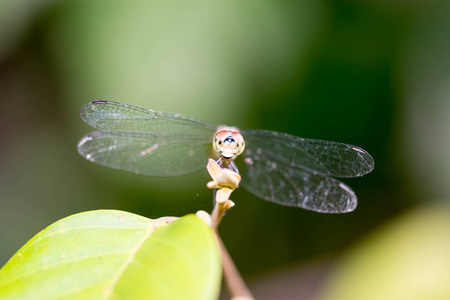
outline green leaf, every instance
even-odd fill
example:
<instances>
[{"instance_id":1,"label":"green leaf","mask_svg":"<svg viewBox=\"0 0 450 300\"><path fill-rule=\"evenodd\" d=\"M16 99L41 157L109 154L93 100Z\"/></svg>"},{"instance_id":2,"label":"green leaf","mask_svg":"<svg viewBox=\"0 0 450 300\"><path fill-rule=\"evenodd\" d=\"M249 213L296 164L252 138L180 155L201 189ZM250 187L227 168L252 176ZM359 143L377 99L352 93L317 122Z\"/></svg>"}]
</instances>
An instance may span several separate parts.
<instances>
[{"instance_id":1,"label":"green leaf","mask_svg":"<svg viewBox=\"0 0 450 300\"><path fill-rule=\"evenodd\" d=\"M450 224L450 206L446 204L435 204L430 201L424 205L420 205L388 222L367 237L354 247L339 264L336 264L327 284L322 287L323 295L317 299L328 300L346 300L350 299L367 300L446 300L450 299L450 236L449 232Z\"/></svg>"},{"instance_id":2,"label":"green leaf","mask_svg":"<svg viewBox=\"0 0 450 300\"><path fill-rule=\"evenodd\" d=\"M220 256L212 230L197 217L190 215L169 223L173 218L148 219L131 213L111 210L101 210L77 214L58 221L37 234L18 251L0 271L0 299L164 299L213 299L218 297L221 275Z\"/></svg>"}]
</instances>

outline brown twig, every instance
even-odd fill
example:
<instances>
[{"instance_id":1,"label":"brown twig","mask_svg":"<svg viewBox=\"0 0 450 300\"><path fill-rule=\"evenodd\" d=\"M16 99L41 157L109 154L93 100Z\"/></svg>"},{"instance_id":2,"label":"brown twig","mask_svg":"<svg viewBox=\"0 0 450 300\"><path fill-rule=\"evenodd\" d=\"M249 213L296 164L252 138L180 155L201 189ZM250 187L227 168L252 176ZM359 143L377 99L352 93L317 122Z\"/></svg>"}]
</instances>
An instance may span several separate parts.
<instances>
[{"instance_id":1,"label":"brown twig","mask_svg":"<svg viewBox=\"0 0 450 300\"><path fill-rule=\"evenodd\" d=\"M238 271L226 249L218 233L218 226L224 215L227 210L234 206L234 203L229 198L232 192L239 184L241 178L239 174L229 169L222 169L214 160L210 159L207 166L207 169L213 180L207 184L208 187L214 189L214 206L213 211L211 214L211 226L215 234L220 251L225 281L232 297L232 300L255 300Z\"/></svg>"},{"instance_id":2,"label":"brown twig","mask_svg":"<svg viewBox=\"0 0 450 300\"><path fill-rule=\"evenodd\" d=\"M215 230L217 230L219 224L225 214L227 210L234 206L234 204L231 200L227 200L224 202L216 202L214 206L213 210L211 214L211 222L212 220L211 227Z\"/></svg>"},{"instance_id":3,"label":"brown twig","mask_svg":"<svg viewBox=\"0 0 450 300\"><path fill-rule=\"evenodd\" d=\"M222 262L224 276L227 287L231 295L232 299L247 300L255 300L245 283L235 265L223 243L216 229L214 231L219 246Z\"/></svg>"},{"instance_id":4,"label":"brown twig","mask_svg":"<svg viewBox=\"0 0 450 300\"><path fill-rule=\"evenodd\" d=\"M229 254L219 235L218 230L218 226L223 217L228 209L230 208L235 204L230 200L223 202L216 202L213 211L211 215L211 226L215 234L216 238L219 248L221 256L223 271L226 284L229 291L231 295L232 299L247 300L254 300L254 298L246 285L234 263Z\"/></svg>"}]
</instances>

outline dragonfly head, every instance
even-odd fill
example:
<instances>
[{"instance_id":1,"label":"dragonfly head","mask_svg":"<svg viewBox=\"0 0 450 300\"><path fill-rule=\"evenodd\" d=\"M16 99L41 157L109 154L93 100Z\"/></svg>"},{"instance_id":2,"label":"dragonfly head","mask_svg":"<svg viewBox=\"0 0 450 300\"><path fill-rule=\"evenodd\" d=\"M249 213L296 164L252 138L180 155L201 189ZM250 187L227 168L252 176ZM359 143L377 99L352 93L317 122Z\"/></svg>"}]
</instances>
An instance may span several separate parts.
<instances>
[{"instance_id":1,"label":"dragonfly head","mask_svg":"<svg viewBox=\"0 0 450 300\"><path fill-rule=\"evenodd\" d=\"M242 153L245 147L244 139L243 138L239 131L236 127L219 126L213 140L213 146L215 151L219 153L223 158L228 159L233 159Z\"/></svg>"}]
</instances>

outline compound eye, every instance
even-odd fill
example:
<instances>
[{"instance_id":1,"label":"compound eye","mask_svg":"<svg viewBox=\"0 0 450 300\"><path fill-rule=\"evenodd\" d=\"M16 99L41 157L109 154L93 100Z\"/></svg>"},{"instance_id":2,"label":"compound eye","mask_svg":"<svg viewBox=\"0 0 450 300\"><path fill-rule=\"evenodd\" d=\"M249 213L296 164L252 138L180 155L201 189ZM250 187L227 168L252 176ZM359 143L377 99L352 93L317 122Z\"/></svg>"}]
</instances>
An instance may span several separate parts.
<instances>
[{"instance_id":1,"label":"compound eye","mask_svg":"<svg viewBox=\"0 0 450 300\"><path fill-rule=\"evenodd\" d=\"M233 136L235 138L236 142L236 155L238 155L242 154L245 148L245 143L243 138L241 134L237 132L235 132Z\"/></svg>"},{"instance_id":2,"label":"compound eye","mask_svg":"<svg viewBox=\"0 0 450 300\"><path fill-rule=\"evenodd\" d=\"M222 132L218 132L215 136L213 142L213 147L216 152L220 152L220 146L222 145L223 141L223 134Z\"/></svg>"},{"instance_id":3,"label":"compound eye","mask_svg":"<svg viewBox=\"0 0 450 300\"><path fill-rule=\"evenodd\" d=\"M243 142L239 143L237 143L237 150L236 155L238 155L242 154L245 148L245 143Z\"/></svg>"},{"instance_id":4,"label":"compound eye","mask_svg":"<svg viewBox=\"0 0 450 300\"><path fill-rule=\"evenodd\" d=\"M219 150L218 142L218 138L216 137L215 136L213 143L213 147L216 152L220 151Z\"/></svg>"},{"instance_id":5,"label":"compound eye","mask_svg":"<svg viewBox=\"0 0 450 300\"><path fill-rule=\"evenodd\" d=\"M228 159L232 158L242 153L245 147L243 138L241 134L237 131L233 131L226 129L217 132L214 137L213 142L213 147L215 151L219 153L224 157Z\"/></svg>"}]
</instances>

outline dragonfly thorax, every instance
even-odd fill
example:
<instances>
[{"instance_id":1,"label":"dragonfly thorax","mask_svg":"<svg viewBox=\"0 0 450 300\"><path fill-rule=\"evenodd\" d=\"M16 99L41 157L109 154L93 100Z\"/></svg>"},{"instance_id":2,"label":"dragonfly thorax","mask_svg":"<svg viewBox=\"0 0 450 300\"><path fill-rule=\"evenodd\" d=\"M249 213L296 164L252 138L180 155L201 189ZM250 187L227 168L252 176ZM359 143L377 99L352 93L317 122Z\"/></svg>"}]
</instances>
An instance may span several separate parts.
<instances>
[{"instance_id":1,"label":"dragonfly thorax","mask_svg":"<svg viewBox=\"0 0 450 300\"><path fill-rule=\"evenodd\" d=\"M233 159L242 153L245 147L244 139L240 133L238 128L234 127L223 126L219 126L213 140L213 147L216 152L220 153L221 157L228 159Z\"/></svg>"}]
</instances>

